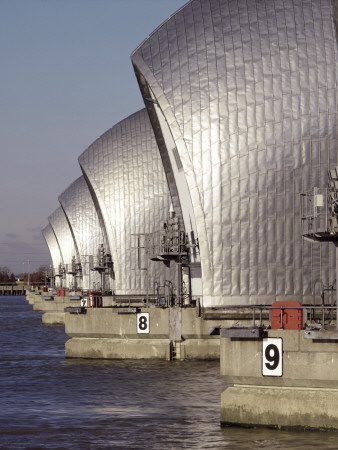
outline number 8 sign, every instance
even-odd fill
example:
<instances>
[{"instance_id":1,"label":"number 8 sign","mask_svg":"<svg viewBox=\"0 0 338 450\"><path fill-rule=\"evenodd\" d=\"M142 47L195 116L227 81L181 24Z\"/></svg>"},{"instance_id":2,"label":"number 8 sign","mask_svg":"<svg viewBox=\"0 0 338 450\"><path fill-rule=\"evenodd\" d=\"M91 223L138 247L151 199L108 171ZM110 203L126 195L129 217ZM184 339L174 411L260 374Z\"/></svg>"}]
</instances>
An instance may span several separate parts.
<instances>
[{"instance_id":1,"label":"number 8 sign","mask_svg":"<svg viewBox=\"0 0 338 450\"><path fill-rule=\"evenodd\" d=\"M149 333L149 313L138 313L137 316L137 333Z\"/></svg>"},{"instance_id":2,"label":"number 8 sign","mask_svg":"<svg viewBox=\"0 0 338 450\"><path fill-rule=\"evenodd\" d=\"M281 377L283 374L283 348L282 338L267 338L263 339L262 352L262 372L263 376L277 376Z\"/></svg>"}]
</instances>

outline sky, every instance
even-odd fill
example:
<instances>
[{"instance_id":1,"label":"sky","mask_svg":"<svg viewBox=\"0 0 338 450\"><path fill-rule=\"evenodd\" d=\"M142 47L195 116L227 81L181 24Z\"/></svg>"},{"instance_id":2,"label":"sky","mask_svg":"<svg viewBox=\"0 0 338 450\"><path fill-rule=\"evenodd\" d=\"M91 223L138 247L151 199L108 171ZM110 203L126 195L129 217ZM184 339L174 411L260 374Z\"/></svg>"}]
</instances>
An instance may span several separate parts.
<instances>
[{"instance_id":1,"label":"sky","mask_svg":"<svg viewBox=\"0 0 338 450\"><path fill-rule=\"evenodd\" d=\"M67 187L81 175L78 157L88 146L112 126L144 107L129 55L163 22L185 4L187 0L0 0L0 244L0 267L7 267L16 274L35 271L42 265L49 266L52 261L41 231L48 223L48 216L59 206L58 197Z\"/></svg>"}]
</instances>

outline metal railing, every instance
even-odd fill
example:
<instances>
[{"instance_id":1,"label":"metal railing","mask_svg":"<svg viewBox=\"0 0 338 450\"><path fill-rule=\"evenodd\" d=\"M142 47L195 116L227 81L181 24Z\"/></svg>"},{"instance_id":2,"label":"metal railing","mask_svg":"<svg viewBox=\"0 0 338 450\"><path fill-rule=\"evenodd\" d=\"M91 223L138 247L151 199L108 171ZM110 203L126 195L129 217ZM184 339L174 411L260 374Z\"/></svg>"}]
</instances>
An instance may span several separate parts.
<instances>
[{"instance_id":1,"label":"metal railing","mask_svg":"<svg viewBox=\"0 0 338 450\"><path fill-rule=\"evenodd\" d=\"M338 230L338 167L337 167L328 171L328 186L325 188L313 187L315 188L300 194L301 203L301 234L305 237L315 240L332 241L337 240Z\"/></svg>"},{"instance_id":2,"label":"metal railing","mask_svg":"<svg viewBox=\"0 0 338 450\"><path fill-rule=\"evenodd\" d=\"M264 327L263 320L263 311L267 311L269 314L267 318L270 326L271 320L271 310L280 310L281 317L280 318L281 329L283 329L283 318L286 310L303 310L303 328L311 328L319 325L321 330L325 330L325 321L329 320L332 323L335 319L336 323L336 330L338 330L337 311L337 306L327 305L312 305L290 306L253 305L245 305L241 306L231 307L230 309L252 309L252 328Z\"/></svg>"},{"instance_id":3,"label":"metal railing","mask_svg":"<svg viewBox=\"0 0 338 450\"><path fill-rule=\"evenodd\" d=\"M316 187L301 194L301 234L304 236L308 236L324 234L328 234L337 228L337 223L333 223L331 210L329 207L330 189L326 188L318 188Z\"/></svg>"}]
</instances>

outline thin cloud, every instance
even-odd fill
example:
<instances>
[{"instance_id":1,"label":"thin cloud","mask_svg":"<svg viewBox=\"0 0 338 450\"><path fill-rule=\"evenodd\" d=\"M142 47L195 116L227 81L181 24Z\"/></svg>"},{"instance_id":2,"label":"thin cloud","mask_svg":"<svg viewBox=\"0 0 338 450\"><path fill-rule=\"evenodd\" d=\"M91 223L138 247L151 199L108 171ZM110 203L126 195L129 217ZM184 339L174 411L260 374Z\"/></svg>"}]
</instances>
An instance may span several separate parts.
<instances>
[{"instance_id":1,"label":"thin cloud","mask_svg":"<svg viewBox=\"0 0 338 450\"><path fill-rule=\"evenodd\" d=\"M5 237L9 239L17 239L19 236L16 234L12 233L9 233L5 234Z\"/></svg>"}]
</instances>

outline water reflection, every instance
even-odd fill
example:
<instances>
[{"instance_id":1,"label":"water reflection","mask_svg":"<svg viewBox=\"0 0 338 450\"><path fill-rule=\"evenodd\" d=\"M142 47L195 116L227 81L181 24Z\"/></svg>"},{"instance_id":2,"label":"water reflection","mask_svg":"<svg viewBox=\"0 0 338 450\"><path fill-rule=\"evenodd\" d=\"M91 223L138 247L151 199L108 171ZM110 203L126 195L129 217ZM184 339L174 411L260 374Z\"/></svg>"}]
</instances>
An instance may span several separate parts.
<instances>
[{"instance_id":1,"label":"water reflection","mask_svg":"<svg viewBox=\"0 0 338 450\"><path fill-rule=\"evenodd\" d=\"M81 448L90 449L105 448L128 449L306 449L312 448L337 449L337 433L291 432L261 429L221 428L219 424L220 395L226 385L219 375L219 364L214 362L119 361L64 360L64 344L67 338L62 327L42 326L40 314L33 311L23 298L0 297L0 448Z\"/></svg>"}]
</instances>

